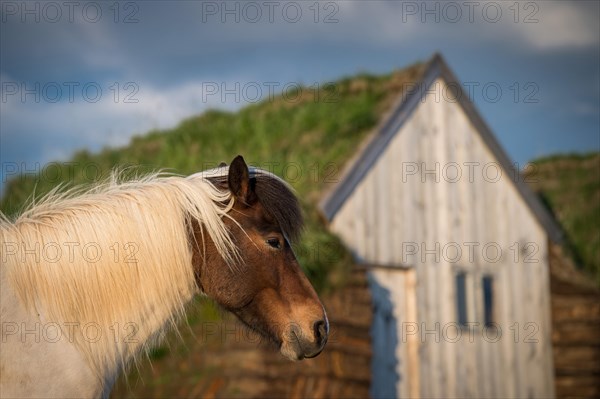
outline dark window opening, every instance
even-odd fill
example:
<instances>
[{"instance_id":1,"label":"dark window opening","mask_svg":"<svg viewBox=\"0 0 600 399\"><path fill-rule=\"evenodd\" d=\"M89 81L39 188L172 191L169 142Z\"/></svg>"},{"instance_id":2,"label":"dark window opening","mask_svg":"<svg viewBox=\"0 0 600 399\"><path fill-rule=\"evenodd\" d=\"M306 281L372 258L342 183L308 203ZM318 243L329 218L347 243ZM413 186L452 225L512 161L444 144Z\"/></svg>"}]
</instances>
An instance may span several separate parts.
<instances>
[{"instance_id":1,"label":"dark window opening","mask_svg":"<svg viewBox=\"0 0 600 399\"><path fill-rule=\"evenodd\" d=\"M493 278L490 276L484 276L482 279L482 286L484 306L484 322L486 327L492 326L494 322L493 311Z\"/></svg>"},{"instance_id":2,"label":"dark window opening","mask_svg":"<svg viewBox=\"0 0 600 399\"><path fill-rule=\"evenodd\" d=\"M458 272L455 277L455 281L457 312L457 323L462 327L467 327L468 320L467 305L466 280L466 272Z\"/></svg>"}]
</instances>

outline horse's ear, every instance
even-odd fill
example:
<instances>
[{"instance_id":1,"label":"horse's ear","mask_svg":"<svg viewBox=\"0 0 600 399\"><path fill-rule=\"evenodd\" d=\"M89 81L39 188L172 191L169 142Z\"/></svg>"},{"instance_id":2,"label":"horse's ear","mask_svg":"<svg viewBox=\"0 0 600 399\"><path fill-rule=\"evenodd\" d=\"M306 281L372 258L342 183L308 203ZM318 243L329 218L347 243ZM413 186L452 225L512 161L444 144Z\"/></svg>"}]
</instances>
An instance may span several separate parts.
<instances>
[{"instance_id":1,"label":"horse's ear","mask_svg":"<svg viewBox=\"0 0 600 399\"><path fill-rule=\"evenodd\" d=\"M228 180L229 189L236 198L247 204L251 204L254 197L253 189L249 175L249 170L242 156L238 155L232 162L229 167Z\"/></svg>"}]
</instances>

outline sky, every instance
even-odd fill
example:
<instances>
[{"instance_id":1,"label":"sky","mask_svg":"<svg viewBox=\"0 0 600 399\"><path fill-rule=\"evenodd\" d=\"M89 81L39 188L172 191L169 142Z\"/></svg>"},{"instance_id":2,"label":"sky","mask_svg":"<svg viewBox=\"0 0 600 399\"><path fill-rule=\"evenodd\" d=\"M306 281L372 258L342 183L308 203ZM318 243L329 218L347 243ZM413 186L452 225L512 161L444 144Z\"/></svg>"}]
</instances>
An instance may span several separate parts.
<instances>
[{"instance_id":1,"label":"sky","mask_svg":"<svg viewBox=\"0 0 600 399\"><path fill-rule=\"evenodd\" d=\"M0 6L0 176L2 185L14 173L40 170L49 161L66 161L78 149L100 150L105 146L125 146L133 135L176 126L182 120L210 108L234 110L256 101L268 99L271 93L299 84L318 85L361 72L386 73L441 53L511 158L522 167L529 160L552 153L600 151L600 9L598 1L540 1L536 2L492 1L423 2L403 1L218 1L29 2L1 0Z\"/></svg>"}]
</instances>

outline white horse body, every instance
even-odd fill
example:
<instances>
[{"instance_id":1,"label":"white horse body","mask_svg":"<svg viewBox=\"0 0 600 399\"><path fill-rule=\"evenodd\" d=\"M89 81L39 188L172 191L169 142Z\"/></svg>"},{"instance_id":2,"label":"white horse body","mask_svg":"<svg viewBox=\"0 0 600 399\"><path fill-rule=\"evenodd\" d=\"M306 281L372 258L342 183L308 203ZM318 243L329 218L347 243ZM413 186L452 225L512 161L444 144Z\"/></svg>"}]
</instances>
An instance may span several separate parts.
<instances>
[{"instance_id":1,"label":"white horse body","mask_svg":"<svg viewBox=\"0 0 600 399\"><path fill-rule=\"evenodd\" d=\"M200 176L185 178L151 176L135 182L109 184L79 195L52 195L19 216L15 222L0 219L0 286L1 292L0 397L107 397L119 373L139 355L147 352L184 313L184 307L198 291L193 272L186 220L191 217L202 222L223 258L233 261L237 253L222 221L232 201L230 192L220 192Z\"/></svg>"},{"instance_id":2,"label":"white horse body","mask_svg":"<svg viewBox=\"0 0 600 399\"><path fill-rule=\"evenodd\" d=\"M98 379L75 346L67 341L48 343L41 336L41 318L26 309L8 282L4 266L0 271L1 303L0 321L2 326L0 360L0 396L8 398L24 397L33 398L75 398L103 396L103 384ZM56 374L60 369L60 377Z\"/></svg>"}]
</instances>

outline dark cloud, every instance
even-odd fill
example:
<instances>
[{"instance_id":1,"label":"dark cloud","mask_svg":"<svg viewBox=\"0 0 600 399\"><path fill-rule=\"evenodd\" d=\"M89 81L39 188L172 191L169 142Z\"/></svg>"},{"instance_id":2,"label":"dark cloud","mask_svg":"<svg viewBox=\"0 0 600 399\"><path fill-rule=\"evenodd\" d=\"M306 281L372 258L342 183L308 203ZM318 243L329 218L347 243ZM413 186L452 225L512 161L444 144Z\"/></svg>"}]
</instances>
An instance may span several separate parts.
<instances>
[{"instance_id":1,"label":"dark cloud","mask_svg":"<svg viewBox=\"0 0 600 399\"><path fill-rule=\"evenodd\" d=\"M0 138L2 161L45 162L84 146L95 148L125 140L131 134L175 124L179 119L214 105L234 109L242 103L202 102L202 82L301 82L311 84L362 71L385 72L429 57L440 50L463 82L496 83L504 90L501 102L488 101L476 90L474 100L511 155L521 163L545 152L598 149L599 7L597 2L536 2L534 9L521 9L518 18L508 7L512 2L481 2L471 17L463 2L454 2L460 9L460 19L447 2L421 2L320 2L316 10L313 2L282 2L270 11L264 2L120 2L117 15L113 2L81 3L70 19L66 9L57 23L48 21L56 16L43 2L29 2L27 7L40 7L40 20L5 5L24 6L22 2L2 2L0 31L0 70L2 82L33 84L76 82L81 86L93 81L104 89L102 101L92 104L77 98L72 104L64 98L57 104L14 98L2 102ZM114 82L121 86L132 81L138 86L139 105L108 102ZM537 103L523 104L527 82L537 85ZM84 15L85 4L98 4L103 14L95 23L92 5ZM492 22L494 4L501 5L502 17ZM510 99L513 94L518 83L518 102ZM528 15L538 22L525 23Z\"/></svg>"}]
</instances>

